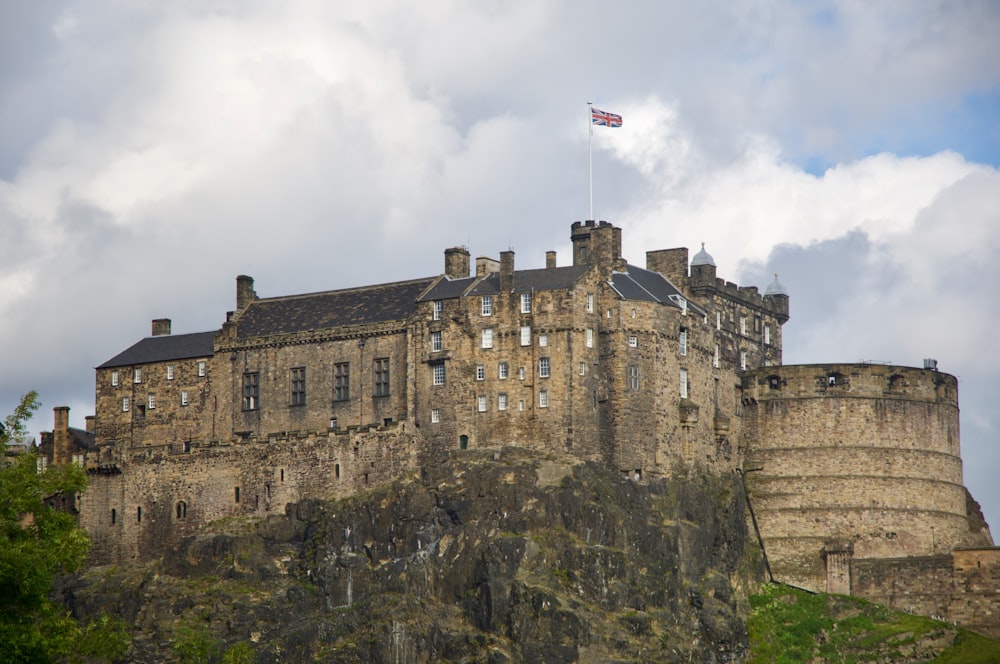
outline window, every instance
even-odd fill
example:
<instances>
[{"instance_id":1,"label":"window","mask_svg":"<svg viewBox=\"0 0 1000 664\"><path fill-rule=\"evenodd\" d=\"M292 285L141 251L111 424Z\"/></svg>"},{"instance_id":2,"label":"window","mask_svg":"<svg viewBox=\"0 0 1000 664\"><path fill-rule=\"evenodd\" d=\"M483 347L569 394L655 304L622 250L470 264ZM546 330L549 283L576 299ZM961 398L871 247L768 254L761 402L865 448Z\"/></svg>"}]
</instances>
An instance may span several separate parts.
<instances>
[{"instance_id":1,"label":"window","mask_svg":"<svg viewBox=\"0 0 1000 664\"><path fill-rule=\"evenodd\" d=\"M594 296L590 293L586 293L586 303L585 308L586 312L591 313L594 311Z\"/></svg>"},{"instance_id":2,"label":"window","mask_svg":"<svg viewBox=\"0 0 1000 664\"><path fill-rule=\"evenodd\" d=\"M531 346L531 326L520 326L520 346Z\"/></svg>"},{"instance_id":3,"label":"window","mask_svg":"<svg viewBox=\"0 0 1000 664\"><path fill-rule=\"evenodd\" d=\"M531 313L531 293L522 293L520 299L521 305L520 309L521 313Z\"/></svg>"},{"instance_id":4,"label":"window","mask_svg":"<svg viewBox=\"0 0 1000 664\"><path fill-rule=\"evenodd\" d=\"M540 408L547 408L549 404L548 403L548 394L547 390L541 390L539 393L539 399L538 403Z\"/></svg>"},{"instance_id":5,"label":"window","mask_svg":"<svg viewBox=\"0 0 1000 664\"><path fill-rule=\"evenodd\" d=\"M189 405L189 392L187 391L182 391L181 394L181 406L185 406Z\"/></svg>"},{"instance_id":6,"label":"window","mask_svg":"<svg viewBox=\"0 0 1000 664\"><path fill-rule=\"evenodd\" d=\"M526 371L525 367L519 367L518 371L519 375L519 380L523 381L524 380L525 380L526 375Z\"/></svg>"},{"instance_id":7,"label":"window","mask_svg":"<svg viewBox=\"0 0 1000 664\"><path fill-rule=\"evenodd\" d=\"M442 350L442 333L439 331L435 331L431 333L431 348L432 352L438 352Z\"/></svg>"},{"instance_id":8,"label":"window","mask_svg":"<svg viewBox=\"0 0 1000 664\"><path fill-rule=\"evenodd\" d=\"M587 328L585 331L585 346L588 348L592 348L594 344L594 330L591 328Z\"/></svg>"},{"instance_id":9,"label":"window","mask_svg":"<svg viewBox=\"0 0 1000 664\"><path fill-rule=\"evenodd\" d=\"M183 501L179 501L176 506L176 513L177 519L182 519L186 518L187 514L187 504Z\"/></svg>"},{"instance_id":10,"label":"window","mask_svg":"<svg viewBox=\"0 0 1000 664\"><path fill-rule=\"evenodd\" d=\"M498 379L504 380L508 378L509 372L509 364L506 362L500 362L498 366Z\"/></svg>"},{"instance_id":11,"label":"window","mask_svg":"<svg viewBox=\"0 0 1000 664\"><path fill-rule=\"evenodd\" d=\"M740 316L739 322L740 330L740 334L745 336L747 332L747 324L746 326L747 321L746 316Z\"/></svg>"},{"instance_id":12,"label":"window","mask_svg":"<svg viewBox=\"0 0 1000 664\"><path fill-rule=\"evenodd\" d=\"M548 334L540 334L538 339L538 343L540 347L548 347Z\"/></svg>"},{"instance_id":13,"label":"window","mask_svg":"<svg viewBox=\"0 0 1000 664\"><path fill-rule=\"evenodd\" d=\"M491 316L493 310L492 303L493 305L492 296L487 295L482 297L481 304L481 315L485 317L486 316Z\"/></svg>"},{"instance_id":14,"label":"window","mask_svg":"<svg viewBox=\"0 0 1000 664\"><path fill-rule=\"evenodd\" d=\"M586 363L584 362L580 362L579 365L579 369L578 371L580 376L582 376L586 375Z\"/></svg>"},{"instance_id":15,"label":"window","mask_svg":"<svg viewBox=\"0 0 1000 664\"><path fill-rule=\"evenodd\" d=\"M761 329L761 320L759 316L754 316L754 331L755 333L759 333Z\"/></svg>"},{"instance_id":16,"label":"window","mask_svg":"<svg viewBox=\"0 0 1000 664\"><path fill-rule=\"evenodd\" d=\"M258 410L259 406L259 373L254 372L243 373L242 394L242 406L244 411Z\"/></svg>"},{"instance_id":17,"label":"window","mask_svg":"<svg viewBox=\"0 0 1000 664\"><path fill-rule=\"evenodd\" d=\"M716 328L717 330L721 330L721 324L722 318L721 311L716 311L715 314Z\"/></svg>"},{"instance_id":18,"label":"window","mask_svg":"<svg viewBox=\"0 0 1000 664\"><path fill-rule=\"evenodd\" d=\"M631 334L628 338L628 346L632 348L636 348L638 345L638 341L637 336Z\"/></svg>"},{"instance_id":19,"label":"window","mask_svg":"<svg viewBox=\"0 0 1000 664\"><path fill-rule=\"evenodd\" d=\"M118 386L119 384L119 373L117 370L113 370L111 374L111 385L114 386Z\"/></svg>"},{"instance_id":20,"label":"window","mask_svg":"<svg viewBox=\"0 0 1000 664\"><path fill-rule=\"evenodd\" d=\"M349 363L345 362L343 363L336 363L334 366L334 401L345 401L350 398L349 385Z\"/></svg>"},{"instance_id":21,"label":"window","mask_svg":"<svg viewBox=\"0 0 1000 664\"><path fill-rule=\"evenodd\" d=\"M714 348L713 365L714 368L719 368L720 364L720 348L719 344L715 344Z\"/></svg>"},{"instance_id":22,"label":"window","mask_svg":"<svg viewBox=\"0 0 1000 664\"><path fill-rule=\"evenodd\" d=\"M133 380L135 384L140 384L142 381L142 369L139 367L134 368L134 373Z\"/></svg>"},{"instance_id":23,"label":"window","mask_svg":"<svg viewBox=\"0 0 1000 664\"><path fill-rule=\"evenodd\" d=\"M441 317L443 310L443 302L439 300L437 301L433 301L432 306L432 319L436 321L441 319Z\"/></svg>"},{"instance_id":24,"label":"window","mask_svg":"<svg viewBox=\"0 0 1000 664\"><path fill-rule=\"evenodd\" d=\"M485 380L485 365L480 364L476 366L476 380L481 381Z\"/></svg>"},{"instance_id":25,"label":"window","mask_svg":"<svg viewBox=\"0 0 1000 664\"><path fill-rule=\"evenodd\" d=\"M488 403L486 395L480 395L477 399L477 406L478 412L486 412Z\"/></svg>"},{"instance_id":26,"label":"window","mask_svg":"<svg viewBox=\"0 0 1000 664\"><path fill-rule=\"evenodd\" d=\"M156 396L153 392L148 395L148 408L151 410L156 408Z\"/></svg>"},{"instance_id":27,"label":"window","mask_svg":"<svg viewBox=\"0 0 1000 664\"><path fill-rule=\"evenodd\" d=\"M128 397L123 397L122 402L122 411L127 413L130 409L130 398Z\"/></svg>"},{"instance_id":28,"label":"window","mask_svg":"<svg viewBox=\"0 0 1000 664\"><path fill-rule=\"evenodd\" d=\"M482 343L481 344L483 349L489 349L493 348L493 328L485 328L482 330L481 339Z\"/></svg>"},{"instance_id":29,"label":"window","mask_svg":"<svg viewBox=\"0 0 1000 664\"><path fill-rule=\"evenodd\" d=\"M766 323L763 328L763 339L765 344L771 344L770 337L770 326Z\"/></svg>"},{"instance_id":30,"label":"window","mask_svg":"<svg viewBox=\"0 0 1000 664\"><path fill-rule=\"evenodd\" d=\"M389 358L376 358L374 361L374 391L373 396L378 397L390 396L390 371Z\"/></svg>"},{"instance_id":31,"label":"window","mask_svg":"<svg viewBox=\"0 0 1000 664\"><path fill-rule=\"evenodd\" d=\"M204 377L206 374L206 361L199 361L197 364L197 373L198 377Z\"/></svg>"},{"instance_id":32,"label":"window","mask_svg":"<svg viewBox=\"0 0 1000 664\"><path fill-rule=\"evenodd\" d=\"M688 388L688 373L687 369L681 368L679 378L679 392L681 398L688 398L689 393Z\"/></svg>"},{"instance_id":33,"label":"window","mask_svg":"<svg viewBox=\"0 0 1000 664\"><path fill-rule=\"evenodd\" d=\"M142 510L141 506L137 506L137 523L141 523L142 519Z\"/></svg>"},{"instance_id":34,"label":"window","mask_svg":"<svg viewBox=\"0 0 1000 664\"><path fill-rule=\"evenodd\" d=\"M521 399L523 400L519 400L518 405L518 410L520 411L524 411L525 409L525 400Z\"/></svg>"},{"instance_id":35,"label":"window","mask_svg":"<svg viewBox=\"0 0 1000 664\"><path fill-rule=\"evenodd\" d=\"M445 385L445 364L437 364L433 365L432 372L433 385Z\"/></svg>"},{"instance_id":36,"label":"window","mask_svg":"<svg viewBox=\"0 0 1000 664\"><path fill-rule=\"evenodd\" d=\"M166 370L166 376L167 380L173 380L174 378L174 366L172 365L167 365Z\"/></svg>"},{"instance_id":37,"label":"window","mask_svg":"<svg viewBox=\"0 0 1000 664\"><path fill-rule=\"evenodd\" d=\"M507 410L508 404L508 395L505 393L498 393L498 410L503 411Z\"/></svg>"},{"instance_id":38,"label":"window","mask_svg":"<svg viewBox=\"0 0 1000 664\"><path fill-rule=\"evenodd\" d=\"M440 423L440 409L435 408L431 410L430 419L431 423Z\"/></svg>"},{"instance_id":39,"label":"window","mask_svg":"<svg viewBox=\"0 0 1000 664\"><path fill-rule=\"evenodd\" d=\"M740 350L740 370L746 370L747 366L747 354L745 350Z\"/></svg>"},{"instance_id":40,"label":"window","mask_svg":"<svg viewBox=\"0 0 1000 664\"><path fill-rule=\"evenodd\" d=\"M627 368L627 387L631 390L638 390L640 386L639 379L639 367L635 365L629 365Z\"/></svg>"},{"instance_id":41,"label":"window","mask_svg":"<svg viewBox=\"0 0 1000 664\"><path fill-rule=\"evenodd\" d=\"M112 508L111 513L111 524L114 525L116 524L117 516L116 509Z\"/></svg>"},{"instance_id":42,"label":"window","mask_svg":"<svg viewBox=\"0 0 1000 664\"><path fill-rule=\"evenodd\" d=\"M680 328L679 335L679 355L687 355L687 328Z\"/></svg>"},{"instance_id":43,"label":"window","mask_svg":"<svg viewBox=\"0 0 1000 664\"><path fill-rule=\"evenodd\" d=\"M306 369L302 367L291 369L291 405L296 406L306 405Z\"/></svg>"},{"instance_id":44,"label":"window","mask_svg":"<svg viewBox=\"0 0 1000 664\"><path fill-rule=\"evenodd\" d=\"M550 358L546 357L539 358L539 377L544 378L550 377L551 373Z\"/></svg>"}]
</instances>

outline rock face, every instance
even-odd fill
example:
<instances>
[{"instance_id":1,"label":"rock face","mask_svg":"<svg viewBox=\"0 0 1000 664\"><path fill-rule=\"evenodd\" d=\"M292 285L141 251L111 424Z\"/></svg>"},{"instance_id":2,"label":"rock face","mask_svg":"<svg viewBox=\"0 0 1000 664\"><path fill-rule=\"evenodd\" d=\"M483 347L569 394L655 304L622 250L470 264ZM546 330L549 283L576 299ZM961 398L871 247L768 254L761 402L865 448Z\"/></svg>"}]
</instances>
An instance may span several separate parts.
<instances>
[{"instance_id":1,"label":"rock face","mask_svg":"<svg viewBox=\"0 0 1000 664\"><path fill-rule=\"evenodd\" d=\"M186 540L155 563L133 568L96 568L60 589L68 606L80 616L113 612L136 624L130 662L167 662L180 645L199 635L216 656L237 644L255 651L258 662L585 662L741 662L747 651L748 593L763 578L758 548L747 540L744 496L737 477L699 476L637 484L593 465L563 465L508 448L501 453L464 452L425 469L423 476L341 501L308 501L288 506L286 515L257 522L225 522Z\"/></svg>"}]
</instances>

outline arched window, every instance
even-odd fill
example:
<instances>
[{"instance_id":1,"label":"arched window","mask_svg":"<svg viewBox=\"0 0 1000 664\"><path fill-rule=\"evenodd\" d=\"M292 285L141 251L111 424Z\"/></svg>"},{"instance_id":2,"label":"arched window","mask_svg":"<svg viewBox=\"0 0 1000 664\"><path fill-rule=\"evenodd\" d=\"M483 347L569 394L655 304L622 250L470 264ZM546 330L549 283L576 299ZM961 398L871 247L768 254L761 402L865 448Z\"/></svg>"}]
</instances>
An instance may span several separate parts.
<instances>
[{"instance_id":1,"label":"arched window","mask_svg":"<svg viewBox=\"0 0 1000 664\"><path fill-rule=\"evenodd\" d=\"M186 518L187 512L187 506L185 501L179 501L176 506L176 513L177 519L182 519Z\"/></svg>"},{"instance_id":2,"label":"arched window","mask_svg":"<svg viewBox=\"0 0 1000 664\"><path fill-rule=\"evenodd\" d=\"M460 449L464 450L468 448L468 436L464 434L460 436Z\"/></svg>"}]
</instances>

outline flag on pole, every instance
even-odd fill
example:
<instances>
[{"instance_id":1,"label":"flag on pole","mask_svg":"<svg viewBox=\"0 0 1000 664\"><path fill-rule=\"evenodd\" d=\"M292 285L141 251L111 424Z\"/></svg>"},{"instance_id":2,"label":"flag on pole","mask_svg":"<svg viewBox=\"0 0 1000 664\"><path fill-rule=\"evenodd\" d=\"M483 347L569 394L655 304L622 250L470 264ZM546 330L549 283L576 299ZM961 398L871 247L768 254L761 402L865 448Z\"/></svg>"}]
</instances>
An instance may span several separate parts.
<instances>
[{"instance_id":1,"label":"flag on pole","mask_svg":"<svg viewBox=\"0 0 1000 664\"><path fill-rule=\"evenodd\" d=\"M612 127L622 127L622 116L610 113L591 107L591 119L593 125Z\"/></svg>"}]
</instances>

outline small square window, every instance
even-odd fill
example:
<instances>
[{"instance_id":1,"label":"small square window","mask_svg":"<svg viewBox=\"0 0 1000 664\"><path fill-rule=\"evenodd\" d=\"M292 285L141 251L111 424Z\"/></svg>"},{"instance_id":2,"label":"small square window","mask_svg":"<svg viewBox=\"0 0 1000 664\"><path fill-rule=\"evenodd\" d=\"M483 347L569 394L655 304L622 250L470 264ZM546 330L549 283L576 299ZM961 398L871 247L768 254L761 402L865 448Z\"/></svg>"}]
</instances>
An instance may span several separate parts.
<instances>
[{"instance_id":1,"label":"small square window","mask_svg":"<svg viewBox=\"0 0 1000 664\"><path fill-rule=\"evenodd\" d=\"M476 380L481 381L485 380L485 365L480 364L476 366Z\"/></svg>"},{"instance_id":2,"label":"small square window","mask_svg":"<svg viewBox=\"0 0 1000 664\"><path fill-rule=\"evenodd\" d=\"M530 313L532 304L531 299L531 293L522 293L520 299L521 305L520 309L521 313Z\"/></svg>"},{"instance_id":3,"label":"small square window","mask_svg":"<svg viewBox=\"0 0 1000 664\"><path fill-rule=\"evenodd\" d=\"M628 346L632 348L636 348L638 345L638 340L637 336L631 334L628 338Z\"/></svg>"},{"instance_id":4,"label":"small square window","mask_svg":"<svg viewBox=\"0 0 1000 664\"><path fill-rule=\"evenodd\" d=\"M498 410L503 411L507 410L508 404L508 395L505 393L498 393Z\"/></svg>"},{"instance_id":5,"label":"small square window","mask_svg":"<svg viewBox=\"0 0 1000 664\"><path fill-rule=\"evenodd\" d=\"M492 308L493 301L492 296L487 295L482 297L481 304L481 315L485 317L486 316L492 316L493 306Z\"/></svg>"},{"instance_id":6,"label":"small square window","mask_svg":"<svg viewBox=\"0 0 1000 664\"><path fill-rule=\"evenodd\" d=\"M204 377L206 374L206 361L199 361L197 364L197 373L198 377Z\"/></svg>"},{"instance_id":7,"label":"small square window","mask_svg":"<svg viewBox=\"0 0 1000 664\"><path fill-rule=\"evenodd\" d=\"M169 380L173 380L174 378L174 366L168 364L166 368L166 379Z\"/></svg>"},{"instance_id":8,"label":"small square window","mask_svg":"<svg viewBox=\"0 0 1000 664\"><path fill-rule=\"evenodd\" d=\"M185 406L189 405L189 392L187 391L182 391L181 394L181 406Z\"/></svg>"},{"instance_id":9,"label":"small square window","mask_svg":"<svg viewBox=\"0 0 1000 664\"><path fill-rule=\"evenodd\" d=\"M548 334L540 334L538 339L538 343L540 347L548 347Z\"/></svg>"},{"instance_id":10,"label":"small square window","mask_svg":"<svg viewBox=\"0 0 1000 664\"><path fill-rule=\"evenodd\" d=\"M487 397L484 395L480 395L477 399L477 404L478 412L486 412L488 405Z\"/></svg>"},{"instance_id":11,"label":"small square window","mask_svg":"<svg viewBox=\"0 0 1000 664\"><path fill-rule=\"evenodd\" d=\"M504 380L508 378L509 372L509 364L506 362L500 362L498 366L498 379Z\"/></svg>"},{"instance_id":12,"label":"small square window","mask_svg":"<svg viewBox=\"0 0 1000 664\"><path fill-rule=\"evenodd\" d=\"M550 358L546 357L539 358L539 377L543 378L547 378L551 376L551 371Z\"/></svg>"},{"instance_id":13,"label":"small square window","mask_svg":"<svg viewBox=\"0 0 1000 664\"><path fill-rule=\"evenodd\" d=\"M444 364L437 364L433 366L432 373L433 385L445 385L445 368Z\"/></svg>"},{"instance_id":14,"label":"small square window","mask_svg":"<svg viewBox=\"0 0 1000 664\"><path fill-rule=\"evenodd\" d=\"M114 386L118 386L119 384L119 372L116 370L111 372L111 385Z\"/></svg>"},{"instance_id":15,"label":"small square window","mask_svg":"<svg viewBox=\"0 0 1000 664\"><path fill-rule=\"evenodd\" d=\"M440 423L440 409L435 408L431 410L430 419L431 423Z\"/></svg>"},{"instance_id":16,"label":"small square window","mask_svg":"<svg viewBox=\"0 0 1000 664\"><path fill-rule=\"evenodd\" d=\"M438 352L442 350L442 334L439 330L431 333L431 348L432 352Z\"/></svg>"},{"instance_id":17,"label":"small square window","mask_svg":"<svg viewBox=\"0 0 1000 664\"><path fill-rule=\"evenodd\" d=\"M531 346L531 326L520 326L520 346Z\"/></svg>"},{"instance_id":18,"label":"small square window","mask_svg":"<svg viewBox=\"0 0 1000 664\"><path fill-rule=\"evenodd\" d=\"M483 349L492 349L494 344L493 335L493 328L483 328L481 336L481 345Z\"/></svg>"},{"instance_id":19,"label":"small square window","mask_svg":"<svg viewBox=\"0 0 1000 664\"><path fill-rule=\"evenodd\" d=\"M436 321L441 320L441 316L443 311L443 302L439 300L440 301L433 301L432 306L432 319Z\"/></svg>"},{"instance_id":20,"label":"small square window","mask_svg":"<svg viewBox=\"0 0 1000 664\"><path fill-rule=\"evenodd\" d=\"M539 408L547 408L549 404L548 395L548 390L541 390L539 393Z\"/></svg>"}]
</instances>

